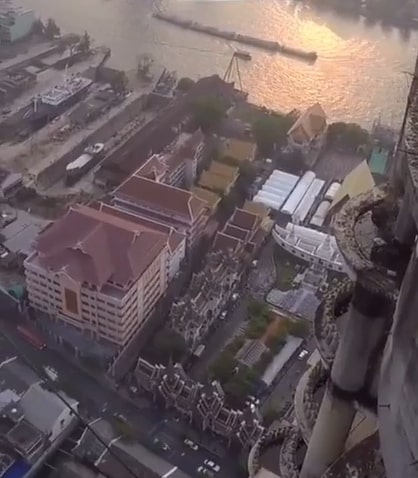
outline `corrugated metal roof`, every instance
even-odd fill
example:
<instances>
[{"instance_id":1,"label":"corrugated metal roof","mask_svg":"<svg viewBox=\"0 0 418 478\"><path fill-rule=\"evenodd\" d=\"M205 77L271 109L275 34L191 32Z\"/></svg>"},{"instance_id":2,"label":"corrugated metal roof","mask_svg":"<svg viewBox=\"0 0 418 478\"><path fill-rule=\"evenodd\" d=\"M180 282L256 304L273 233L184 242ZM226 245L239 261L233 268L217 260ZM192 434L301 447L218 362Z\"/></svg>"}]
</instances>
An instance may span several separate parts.
<instances>
[{"instance_id":1,"label":"corrugated metal roof","mask_svg":"<svg viewBox=\"0 0 418 478\"><path fill-rule=\"evenodd\" d=\"M315 173L311 171L307 171L298 182L293 191L287 200L283 207L281 211L286 214L293 215L296 209L312 183L316 177Z\"/></svg>"},{"instance_id":2,"label":"corrugated metal roof","mask_svg":"<svg viewBox=\"0 0 418 478\"><path fill-rule=\"evenodd\" d=\"M288 197L291 192L294 188L299 179L297 176L277 170L275 170L254 198L254 202L261 203L276 210L279 210Z\"/></svg>"},{"instance_id":3,"label":"corrugated metal roof","mask_svg":"<svg viewBox=\"0 0 418 478\"><path fill-rule=\"evenodd\" d=\"M319 179L315 179L311 184L307 190L305 195L297 207L292 217L293 223L303 223L322 189L324 187L325 181Z\"/></svg>"},{"instance_id":4,"label":"corrugated metal roof","mask_svg":"<svg viewBox=\"0 0 418 478\"><path fill-rule=\"evenodd\" d=\"M328 188L325 194L325 199L330 200L332 201L334 198L339 189L340 189L341 185L339 182L333 182Z\"/></svg>"},{"instance_id":5,"label":"corrugated metal roof","mask_svg":"<svg viewBox=\"0 0 418 478\"><path fill-rule=\"evenodd\" d=\"M322 201L319 205L314 214L310 222L310 224L317 227L321 227L322 226L324 222L329 209L331 205L332 204L328 201Z\"/></svg>"}]
</instances>

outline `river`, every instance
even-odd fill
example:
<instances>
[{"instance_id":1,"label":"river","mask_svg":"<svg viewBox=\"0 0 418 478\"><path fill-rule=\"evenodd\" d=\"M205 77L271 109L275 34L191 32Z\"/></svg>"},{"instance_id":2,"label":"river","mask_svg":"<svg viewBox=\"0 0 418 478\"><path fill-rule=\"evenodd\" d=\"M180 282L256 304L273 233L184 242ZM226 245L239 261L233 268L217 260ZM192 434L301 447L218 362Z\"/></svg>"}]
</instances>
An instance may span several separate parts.
<instances>
[{"instance_id":1,"label":"river","mask_svg":"<svg viewBox=\"0 0 418 478\"><path fill-rule=\"evenodd\" d=\"M407 41L397 30L383 30L380 26L368 27L362 22L342 18L327 12L319 12L301 4L294 4L286 0L171 0L163 1L158 4L169 12L210 25L281 42L318 53L319 57L314 66L283 56L245 47L253 56L252 62L242 62L240 66L244 89L250 93L250 99L260 104L285 111L295 108L302 109L317 101L321 103L330 120L354 121L369 127L378 116L386 123L396 127L400 123L411 78L418 42L418 34L412 33ZM34 9L43 19L53 17L64 32L79 32L88 31L98 44L106 44L112 48L111 65L122 69L134 69L139 55L146 53L151 55L155 61L178 72L179 76L189 76L196 78L216 73L222 76L228 65L234 46L227 42L192 32L185 31L153 19L151 15L155 2L150 0L20 0L21 4Z\"/></svg>"}]
</instances>

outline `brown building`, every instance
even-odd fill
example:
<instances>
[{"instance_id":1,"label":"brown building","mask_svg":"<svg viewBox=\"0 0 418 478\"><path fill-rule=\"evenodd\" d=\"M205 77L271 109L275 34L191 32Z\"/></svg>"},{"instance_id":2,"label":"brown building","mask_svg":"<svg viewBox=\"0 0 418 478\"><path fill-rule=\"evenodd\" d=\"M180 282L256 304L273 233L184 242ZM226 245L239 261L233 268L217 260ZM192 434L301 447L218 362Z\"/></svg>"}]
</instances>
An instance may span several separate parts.
<instances>
[{"instance_id":1,"label":"brown building","mask_svg":"<svg viewBox=\"0 0 418 478\"><path fill-rule=\"evenodd\" d=\"M238 254L246 255L250 258L256 255L261 245L269 234L271 229L270 222L259 215L243 209L237 208L234 212L230 219L225 225L223 230L217 233L213 246L213 250L232 251Z\"/></svg>"},{"instance_id":2,"label":"brown building","mask_svg":"<svg viewBox=\"0 0 418 478\"><path fill-rule=\"evenodd\" d=\"M115 207L173 228L178 232L185 235L187 239L187 246L190 250L203 235L208 219L206 203L190 192L145 178L133 175L119 186L112 194L112 203Z\"/></svg>"}]
</instances>

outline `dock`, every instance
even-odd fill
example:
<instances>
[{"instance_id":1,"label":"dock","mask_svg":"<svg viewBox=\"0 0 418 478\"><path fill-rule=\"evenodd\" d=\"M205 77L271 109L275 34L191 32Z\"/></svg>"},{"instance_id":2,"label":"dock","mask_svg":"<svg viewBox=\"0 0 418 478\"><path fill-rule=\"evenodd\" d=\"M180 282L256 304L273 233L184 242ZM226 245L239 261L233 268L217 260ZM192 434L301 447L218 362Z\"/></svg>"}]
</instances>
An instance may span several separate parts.
<instances>
[{"instance_id":1,"label":"dock","mask_svg":"<svg viewBox=\"0 0 418 478\"><path fill-rule=\"evenodd\" d=\"M215 27L206 26L194 21L185 19L172 15L161 12L154 12L152 17L176 26L183 29L205 34L215 37L266 50L272 52L276 52L295 57L306 61L313 62L318 58L317 52L309 52L288 46L284 44L274 41L262 39L255 37L234 32L221 30Z\"/></svg>"}]
</instances>

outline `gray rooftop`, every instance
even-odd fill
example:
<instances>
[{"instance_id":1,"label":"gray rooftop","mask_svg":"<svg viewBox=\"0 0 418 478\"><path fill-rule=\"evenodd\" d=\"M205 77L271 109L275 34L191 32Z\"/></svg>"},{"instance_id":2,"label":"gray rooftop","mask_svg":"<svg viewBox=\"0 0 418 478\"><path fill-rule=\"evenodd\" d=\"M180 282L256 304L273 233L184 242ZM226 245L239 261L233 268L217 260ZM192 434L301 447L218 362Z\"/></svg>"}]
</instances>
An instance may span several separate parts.
<instances>
[{"instance_id":1,"label":"gray rooftop","mask_svg":"<svg viewBox=\"0 0 418 478\"><path fill-rule=\"evenodd\" d=\"M12 222L1 230L2 235L5 237L4 245L11 251L16 253L20 252L27 255L32 250L33 244L37 237L40 231L44 229L48 225L49 221L37 218L24 211L17 211L17 216L16 220Z\"/></svg>"},{"instance_id":2,"label":"gray rooftop","mask_svg":"<svg viewBox=\"0 0 418 478\"><path fill-rule=\"evenodd\" d=\"M0 392L9 389L20 395L26 392L31 385L41 382L40 381L39 377L21 362L16 357L0 364Z\"/></svg>"},{"instance_id":3,"label":"gray rooftop","mask_svg":"<svg viewBox=\"0 0 418 478\"><path fill-rule=\"evenodd\" d=\"M65 404L59 397L45 389L41 384L33 384L23 396L20 403L27 421L39 430L46 434L50 432L52 428L61 415L67 408ZM66 401L72 405L76 405L78 403L73 399L67 396L65 396Z\"/></svg>"}]
</instances>

